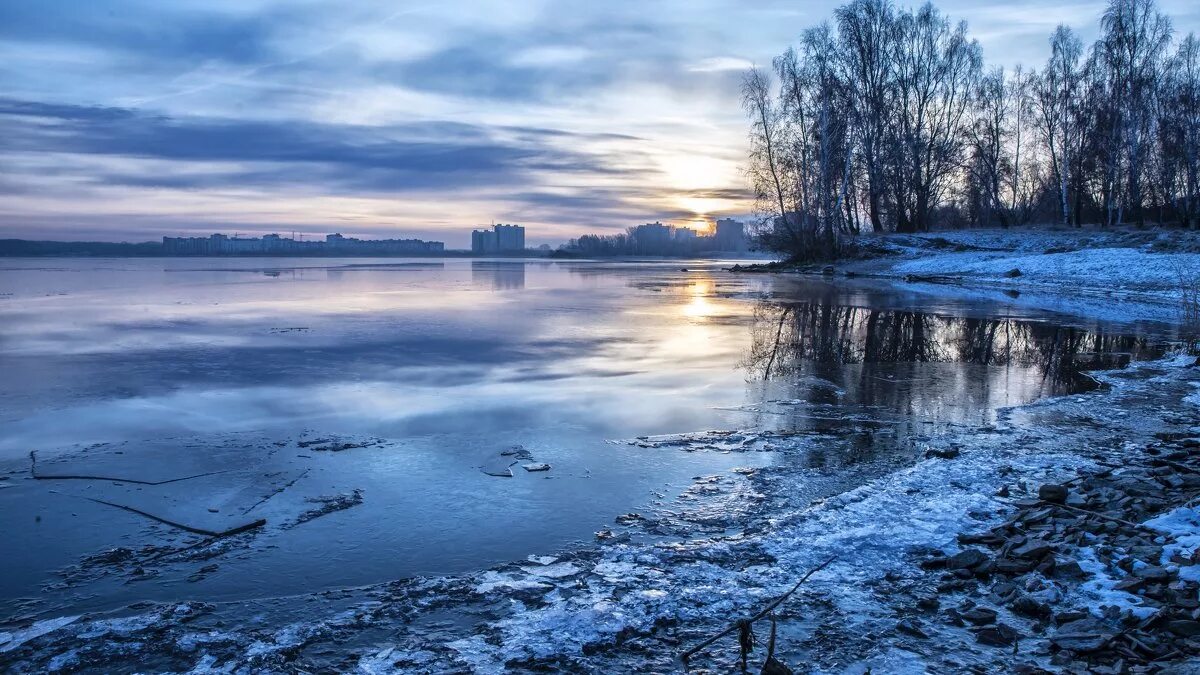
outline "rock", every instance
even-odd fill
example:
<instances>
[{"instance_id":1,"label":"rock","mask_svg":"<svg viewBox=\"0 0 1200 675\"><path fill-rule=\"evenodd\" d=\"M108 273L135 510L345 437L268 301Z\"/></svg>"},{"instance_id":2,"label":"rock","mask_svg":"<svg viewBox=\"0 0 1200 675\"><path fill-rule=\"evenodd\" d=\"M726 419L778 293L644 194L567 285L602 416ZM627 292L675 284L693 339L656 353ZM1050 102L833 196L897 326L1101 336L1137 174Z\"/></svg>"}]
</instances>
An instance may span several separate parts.
<instances>
[{"instance_id":1,"label":"rock","mask_svg":"<svg viewBox=\"0 0 1200 675\"><path fill-rule=\"evenodd\" d=\"M1040 499L1053 503L1062 504L1066 502L1069 494L1069 490L1066 485L1052 484L1045 484L1039 487L1038 495Z\"/></svg>"},{"instance_id":2,"label":"rock","mask_svg":"<svg viewBox=\"0 0 1200 675\"><path fill-rule=\"evenodd\" d=\"M546 463L534 463L532 464L527 464L523 465L523 469L529 472L542 472L551 470L551 465Z\"/></svg>"},{"instance_id":3,"label":"rock","mask_svg":"<svg viewBox=\"0 0 1200 675\"><path fill-rule=\"evenodd\" d=\"M922 623L918 620L914 618L908 618L897 623L896 629L901 632L920 638L925 639L929 637L925 631Z\"/></svg>"},{"instance_id":4,"label":"rock","mask_svg":"<svg viewBox=\"0 0 1200 675\"><path fill-rule=\"evenodd\" d=\"M1168 581L1171 577L1171 573L1165 568L1158 566L1149 565L1134 570L1133 574L1137 577L1148 581L1157 582Z\"/></svg>"},{"instance_id":5,"label":"rock","mask_svg":"<svg viewBox=\"0 0 1200 675\"><path fill-rule=\"evenodd\" d=\"M946 448L928 448L925 455L928 458L954 459L961 455L961 451L956 447L950 447Z\"/></svg>"},{"instance_id":6,"label":"rock","mask_svg":"<svg viewBox=\"0 0 1200 675\"><path fill-rule=\"evenodd\" d=\"M834 266L830 265L825 265L822 270L822 274L827 276L831 276L835 274L835 270Z\"/></svg>"},{"instance_id":7,"label":"rock","mask_svg":"<svg viewBox=\"0 0 1200 675\"><path fill-rule=\"evenodd\" d=\"M1055 576L1071 579L1082 579L1087 575L1076 560L1069 560L1065 562L1059 562L1055 568Z\"/></svg>"},{"instance_id":8,"label":"rock","mask_svg":"<svg viewBox=\"0 0 1200 675\"><path fill-rule=\"evenodd\" d=\"M917 607L926 610L932 611L937 610L940 606L940 600L934 595L924 595L917 598Z\"/></svg>"},{"instance_id":9,"label":"rock","mask_svg":"<svg viewBox=\"0 0 1200 675\"><path fill-rule=\"evenodd\" d=\"M1004 273L1004 277L1009 278L1016 278L1021 276L1024 274L1018 268L1014 268Z\"/></svg>"},{"instance_id":10,"label":"rock","mask_svg":"<svg viewBox=\"0 0 1200 675\"><path fill-rule=\"evenodd\" d=\"M1069 633L1061 631L1050 638L1052 644L1062 649L1080 653L1088 653L1097 651L1105 647L1112 637L1101 633Z\"/></svg>"},{"instance_id":11,"label":"rock","mask_svg":"<svg viewBox=\"0 0 1200 675\"><path fill-rule=\"evenodd\" d=\"M951 570L962 569L973 569L981 565L989 560L988 555L977 549L965 549L946 559L946 568Z\"/></svg>"},{"instance_id":12,"label":"rock","mask_svg":"<svg viewBox=\"0 0 1200 675\"><path fill-rule=\"evenodd\" d=\"M1053 551L1055 546L1043 540L1034 539L1012 550L1012 554L1019 558L1030 560L1039 560Z\"/></svg>"},{"instance_id":13,"label":"rock","mask_svg":"<svg viewBox=\"0 0 1200 675\"><path fill-rule=\"evenodd\" d=\"M1190 620L1171 620L1166 623L1166 628L1177 635L1185 637L1193 637L1200 636L1200 621Z\"/></svg>"},{"instance_id":14,"label":"rock","mask_svg":"<svg viewBox=\"0 0 1200 675\"><path fill-rule=\"evenodd\" d=\"M1003 559L995 561L993 567L993 571L1000 574L1011 575L1017 575L1024 574L1034 569L1035 563L1031 561L1023 560Z\"/></svg>"},{"instance_id":15,"label":"rock","mask_svg":"<svg viewBox=\"0 0 1200 675\"><path fill-rule=\"evenodd\" d=\"M1051 610L1048 604L1039 601L1027 595L1020 595L1012 601L1010 607L1013 612L1020 615L1041 619L1051 616Z\"/></svg>"},{"instance_id":16,"label":"rock","mask_svg":"<svg viewBox=\"0 0 1200 675\"><path fill-rule=\"evenodd\" d=\"M1055 618L1056 622L1060 625L1064 625L1070 623L1086 619L1089 617L1088 612L1077 610L1067 610L1057 614Z\"/></svg>"},{"instance_id":17,"label":"rock","mask_svg":"<svg viewBox=\"0 0 1200 675\"><path fill-rule=\"evenodd\" d=\"M998 623L993 626L986 627L977 631L976 636L977 642L985 645L999 647L1004 647L1012 645L1020 638L1020 634L1013 628L1003 623Z\"/></svg>"},{"instance_id":18,"label":"rock","mask_svg":"<svg viewBox=\"0 0 1200 675\"><path fill-rule=\"evenodd\" d=\"M1091 616L1087 616L1080 620L1062 624L1057 632L1049 638L1051 643L1060 649L1081 653L1087 653L1097 651L1104 648L1113 637L1112 632L1099 621Z\"/></svg>"},{"instance_id":19,"label":"rock","mask_svg":"<svg viewBox=\"0 0 1200 675\"><path fill-rule=\"evenodd\" d=\"M978 626L990 624L995 622L997 617L997 612L988 608L976 607L959 613L961 618L973 624Z\"/></svg>"}]
</instances>

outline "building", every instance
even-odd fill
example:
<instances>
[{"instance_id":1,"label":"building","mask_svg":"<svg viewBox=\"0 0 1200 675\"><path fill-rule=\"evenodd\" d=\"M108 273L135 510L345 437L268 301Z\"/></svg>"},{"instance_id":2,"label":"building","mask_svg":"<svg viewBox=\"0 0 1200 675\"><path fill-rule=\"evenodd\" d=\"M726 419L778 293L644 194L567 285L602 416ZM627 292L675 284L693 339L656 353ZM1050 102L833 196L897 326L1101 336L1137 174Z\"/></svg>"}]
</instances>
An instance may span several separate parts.
<instances>
[{"instance_id":1,"label":"building","mask_svg":"<svg viewBox=\"0 0 1200 675\"><path fill-rule=\"evenodd\" d=\"M723 251L746 251L747 245L744 226L742 222L729 218L716 220L714 236L717 249Z\"/></svg>"},{"instance_id":2,"label":"building","mask_svg":"<svg viewBox=\"0 0 1200 675\"><path fill-rule=\"evenodd\" d=\"M472 253L483 255L501 253L525 252L525 228L519 225L511 224L495 224L491 230L473 230L472 235Z\"/></svg>"},{"instance_id":3,"label":"building","mask_svg":"<svg viewBox=\"0 0 1200 675\"><path fill-rule=\"evenodd\" d=\"M326 235L325 241L304 242L271 233L260 238L230 237L223 234L214 234L207 237L163 237L163 254L168 255L323 255L392 255L411 254L420 255L439 254L445 251L443 242L426 241L415 239L362 240L335 234Z\"/></svg>"},{"instance_id":4,"label":"building","mask_svg":"<svg viewBox=\"0 0 1200 675\"><path fill-rule=\"evenodd\" d=\"M675 228L657 221L653 223L644 224L633 228L632 234L637 254L651 254L664 255L670 253L673 234Z\"/></svg>"},{"instance_id":5,"label":"building","mask_svg":"<svg viewBox=\"0 0 1200 675\"><path fill-rule=\"evenodd\" d=\"M674 231L673 239L677 242L694 242L697 237L697 232L692 229L684 227L677 227Z\"/></svg>"}]
</instances>

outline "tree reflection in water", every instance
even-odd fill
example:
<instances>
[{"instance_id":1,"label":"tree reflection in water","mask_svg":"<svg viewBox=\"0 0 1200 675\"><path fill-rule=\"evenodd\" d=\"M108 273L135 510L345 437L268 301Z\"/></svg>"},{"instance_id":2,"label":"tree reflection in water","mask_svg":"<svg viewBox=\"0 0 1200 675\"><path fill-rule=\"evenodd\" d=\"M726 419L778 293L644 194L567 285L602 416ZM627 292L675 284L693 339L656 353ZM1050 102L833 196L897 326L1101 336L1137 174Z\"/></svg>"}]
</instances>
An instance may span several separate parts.
<instances>
[{"instance_id":1,"label":"tree reflection in water","mask_svg":"<svg viewBox=\"0 0 1200 675\"><path fill-rule=\"evenodd\" d=\"M860 436L848 449L851 454L878 455L880 435L888 437L890 446L903 439L923 439L950 424L992 424L998 408L1024 404L1045 396L1082 392L1099 386L1084 371L1125 366L1130 360L1160 356L1163 350L1143 337L1009 318L969 318L838 304L824 300L784 303L762 300L755 309L750 350L742 364L764 404L788 402L771 410L776 426Z\"/></svg>"}]
</instances>

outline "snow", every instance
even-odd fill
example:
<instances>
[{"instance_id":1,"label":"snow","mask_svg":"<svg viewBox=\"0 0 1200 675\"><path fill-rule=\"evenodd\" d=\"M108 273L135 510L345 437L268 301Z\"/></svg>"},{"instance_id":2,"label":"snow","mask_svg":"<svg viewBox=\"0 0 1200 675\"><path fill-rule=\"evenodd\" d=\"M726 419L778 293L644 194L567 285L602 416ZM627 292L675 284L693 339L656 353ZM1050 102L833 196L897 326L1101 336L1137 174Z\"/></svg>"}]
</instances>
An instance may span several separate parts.
<instances>
[{"instance_id":1,"label":"snow","mask_svg":"<svg viewBox=\"0 0 1200 675\"><path fill-rule=\"evenodd\" d=\"M1186 557L1192 556L1200 547L1200 506L1194 504L1189 506L1178 508L1150 520L1146 521L1145 525L1169 534L1174 541L1164 546L1162 563L1167 564L1174 555L1178 553ZM1192 565L1180 568L1179 575L1182 579L1200 582L1200 566Z\"/></svg>"},{"instance_id":2,"label":"snow","mask_svg":"<svg viewBox=\"0 0 1200 675\"><path fill-rule=\"evenodd\" d=\"M0 632L0 653L8 652L35 638L45 635L74 622L79 619L79 615L54 618L39 621L27 628L11 632Z\"/></svg>"},{"instance_id":3,"label":"snow","mask_svg":"<svg viewBox=\"0 0 1200 675\"><path fill-rule=\"evenodd\" d=\"M941 254L900 263L893 269L902 274L945 275L961 274L996 279L1003 278L1009 270L1018 269L1023 273L1012 282L1018 286L1030 282L1052 283L1079 279L1086 285L1106 289L1154 290L1176 296L1181 277L1193 279L1200 275L1200 254L1157 254L1129 248L1104 248L1057 253L1007 253L973 252Z\"/></svg>"}]
</instances>

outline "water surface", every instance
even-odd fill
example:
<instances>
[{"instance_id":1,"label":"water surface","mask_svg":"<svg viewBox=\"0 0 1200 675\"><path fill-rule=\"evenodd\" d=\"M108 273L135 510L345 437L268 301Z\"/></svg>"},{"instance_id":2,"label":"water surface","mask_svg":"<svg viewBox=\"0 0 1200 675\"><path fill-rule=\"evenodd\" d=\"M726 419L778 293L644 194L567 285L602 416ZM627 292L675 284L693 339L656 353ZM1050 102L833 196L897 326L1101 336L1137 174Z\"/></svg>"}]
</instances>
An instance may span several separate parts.
<instances>
[{"instance_id":1,"label":"water surface","mask_svg":"<svg viewBox=\"0 0 1200 675\"><path fill-rule=\"evenodd\" d=\"M0 261L0 476L0 524L12 552L0 564L0 614L111 608L139 600L250 598L300 593L418 575L452 574L588 542L622 513L653 509L703 475L791 459L773 452L740 455L641 448L609 440L716 429L842 430L858 435L855 453L820 459L831 466L912 461L923 439L956 427L990 424L1000 408L1096 386L1082 371L1160 354L1160 327L1106 324L992 303L976 305L863 281L730 274L727 262L289 259L58 259ZM86 559L110 549L187 545L192 536L113 506L114 502L193 523L233 523L264 516L269 524L227 553L133 581ZM31 480L30 450L43 474L86 474L119 480ZM484 473L513 460L503 453L519 445L525 452L509 478ZM338 499L350 505L299 523L298 518ZM550 472L525 472L525 463L549 463ZM163 485L147 483L212 473Z\"/></svg>"}]
</instances>

